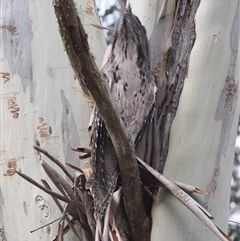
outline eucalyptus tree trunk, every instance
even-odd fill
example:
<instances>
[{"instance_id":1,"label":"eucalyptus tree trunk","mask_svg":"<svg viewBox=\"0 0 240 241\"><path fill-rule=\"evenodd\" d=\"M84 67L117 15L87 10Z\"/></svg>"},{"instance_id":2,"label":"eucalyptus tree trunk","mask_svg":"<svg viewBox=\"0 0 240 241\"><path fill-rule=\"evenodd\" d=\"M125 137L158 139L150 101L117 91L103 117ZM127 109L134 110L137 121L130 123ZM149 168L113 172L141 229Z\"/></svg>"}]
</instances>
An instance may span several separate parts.
<instances>
[{"instance_id":1,"label":"eucalyptus tree trunk","mask_svg":"<svg viewBox=\"0 0 240 241\"><path fill-rule=\"evenodd\" d=\"M146 136L137 152L148 163L171 180L190 184L207 191L211 194L201 197L193 195L215 218L215 223L226 232L229 213L230 184L233 160L237 122L239 114L238 98L239 62L238 48L239 44L239 1L212 0L146 1L131 0L133 13L137 15L147 30L150 47L152 70L156 77L158 90L156 114ZM3 18L1 22L1 104L1 160L0 225L0 234L7 240L51 240L57 234L57 223L47 224L58 218L60 214L50 196L20 178L14 172L19 169L36 180L48 179L42 169L39 160L44 157L32 149L33 143L43 147L64 163L70 163L82 168L89 167L88 161L79 161L78 155L71 151L71 146L89 146L89 136L87 130L91 110L92 100L86 97L88 94L84 84L80 87L78 80L82 76L75 76L63 47L51 1L2 0ZM151 240L219 240L188 210L165 189L161 189L158 193L152 208L152 225ZM75 2L79 15L87 33L91 51L99 68L101 63L106 46L102 31L89 24L100 24L96 8L93 0ZM45 227L33 233L29 231L45 225ZM162 7L164 1L166 6Z\"/></svg>"},{"instance_id":2,"label":"eucalyptus tree trunk","mask_svg":"<svg viewBox=\"0 0 240 241\"><path fill-rule=\"evenodd\" d=\"M192 195L214 216L214 223L224 231L227 232L229 212L229 198L236 132L239 113L239 56L238 52L239 42L239 1L228 2L224 1L208 1L200 0L192 24L188 23L188 28L195 28L195 37L193 46L190 53L184 78L184 84L175 118L171 127L169 142L169 150L163 174L170 179L193 185L209 192L207 196ZM164 189L159 192L152 209L153 224L152 231L152 240L220 240L198 220L171 195ZM186 1L185 12L191 13L197 1ZM189 46L184 44L185 39L179 42L180 48L179 59L183 59L182 55ZM186 63L179 60L180 74ZM183 22L186 15L182 14ZM175 40L173 38L173 50ZM173 65L170 65L169 73ZM175 71L179 71L176 67Z\"/></svg>"},{"instance_id":3,"label":"eucalyptus tree trunk","mask_svg":"<svg viewBox=\"0 0 240 241\"><path fill-rule=\"evenodd\" d=\"M2 0L1 7L1 49L1 144L0 151L1 159L0 168L1 182L0 197L0 228L2 236L7 240L51 240L56 236L59 220L52 224L48 224L61 216L60 212L50 196L19 177L14 171L20 170L37 181L45 179L50 183L41 165L40 159L47 159L33 149L33 145L38 144L64 163L70 163L82 168L89 167L89 160L81 162L77 154L69 148L81 145L89 147L89 135L87 131L91 110L92 101L85 96L72 69L65 51L59 32L52 1ZM95 5L93 1L78 1L77 6L87 31L92 53L99 68L101 67L102 58L106 48L106 44L102 31L92 27L90 23L100 24ZM45 225L47 226L30 234L30 231ZM73 171L68 167L69 172Z\"/></svg>"}]
</instances>

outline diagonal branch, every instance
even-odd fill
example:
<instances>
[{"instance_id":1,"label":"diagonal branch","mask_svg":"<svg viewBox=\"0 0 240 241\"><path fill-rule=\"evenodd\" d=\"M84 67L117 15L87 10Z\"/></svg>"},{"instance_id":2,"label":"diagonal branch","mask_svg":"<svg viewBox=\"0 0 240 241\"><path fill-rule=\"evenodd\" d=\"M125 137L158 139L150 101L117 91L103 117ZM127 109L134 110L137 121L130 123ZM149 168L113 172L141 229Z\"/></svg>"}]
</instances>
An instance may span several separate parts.
<instances>
[{"instance_id":1,"label":"diagonal branch","mask_svg":"<svg viewBox=\"0 0 240 241\"><path fill-rule=\"evenodd\" d=\"M119 112L115 103L113 102L105 81L98 69L90 52L86 34L79 18L72 0L55 0L54 7L57 18L62 39L71 64L79 80L85 94L86 94L88 89L94 99L106 126L113 143L116 153L117 153L121 175L123 188L123 194L125 198L125 208L133 240L147 240L146 238L147 232L149 236L149 220L145 212L141 192L141 184L135 156L135 151L134 146L130 139L127 136L126 129L123 124Z\"/></svg>"},{"instance_id":2,"label":"diagonal branch","mask_svg":"<svg viewBox=\"0 0 240 241\"><path fill-rule=\"evenodd\" d=\"M166 178L160 173L155 170L150 166L139 158L137 156L137 160L157 179L179 200L190 210L218 237L223 241L231 241L231 239L220 229L210 220L214 219L210 213L206 210L190 196L174 183L169 180Z\"/></svg>"}]
</instances>

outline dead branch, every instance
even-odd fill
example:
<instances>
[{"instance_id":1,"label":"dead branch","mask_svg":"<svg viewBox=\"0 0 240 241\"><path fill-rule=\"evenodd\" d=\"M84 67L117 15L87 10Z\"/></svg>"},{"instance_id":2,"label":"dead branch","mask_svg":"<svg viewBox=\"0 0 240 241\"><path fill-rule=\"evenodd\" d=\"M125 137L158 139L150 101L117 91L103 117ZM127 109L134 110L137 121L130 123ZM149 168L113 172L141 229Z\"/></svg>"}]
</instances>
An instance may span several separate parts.
<instances>
[{"instance_id":1,"label":"dead branch","mask_svg":"<svg viewBox=\"0 0 240 241\"><path fill-rule=\"evenodd\" d=\"M57 193L52 191L45 187L41 185L34 180L28 176L20 172L16 171L17 174L26 180L39 188L52 196L57 198L58 199L67 203L72 203L70 204L75 205L73 201Z\"/></svg>"},{"instance_id":2,"label":"dead branch","mask_svg":"<svg viewBox=\"0 0 240 241\"><path fill-rule=\"evenodd\" d=\"M198 203L191 197L181 189L175 184L169 180L146 163L139 158L137 156L137 159L141 164L143 166L155 177L176 197L179 200L207 226L213 233L223 241L231 241L231 239L220 229L212 222L213 216Z\"/></svg>"},{"instance_id":3,"label":"dead branch","mask_svg":"<svg viewBox=\"0 0 240 241\"><path fill-rule=\"evenodd\" d=\"M73 178L74 179L70 173L69 173L65 167L59 160L54 157L43 148L39 147L41 146L35 145L34 144L33 148L38 151L42 153L46 156L61 168L63 172L67 175L72 182L73 182Z\"/></svg>"}]
</instances>

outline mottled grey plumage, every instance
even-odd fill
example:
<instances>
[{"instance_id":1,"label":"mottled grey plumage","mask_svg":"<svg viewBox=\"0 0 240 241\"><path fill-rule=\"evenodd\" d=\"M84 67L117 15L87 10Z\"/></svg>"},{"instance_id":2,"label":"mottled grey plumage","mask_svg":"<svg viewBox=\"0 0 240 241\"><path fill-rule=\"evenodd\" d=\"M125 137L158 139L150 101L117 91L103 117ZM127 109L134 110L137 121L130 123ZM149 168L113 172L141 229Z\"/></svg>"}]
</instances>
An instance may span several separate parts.
<instances>
[{"instance_id":1,"label":"mottled grey plumage","mask_svg":"<svg viewBox=\"0 0 240 241\"><path fill-rule=\"evenodd\" d=\"M108 83L110 91L116 104L118 105L122 119L126 127L128 135L136 146L145 130L147 124L151 119L154 107L156 91L156 87L153 76L150 71L148 46L148 42L145 29L141 24L138 18L132 14L130 6L122 15L119 20L115 30L111 51L106 62L102 68L103 75ZM96 107L91 141L92 147L92 156L94 187L94 203L95 213L98 218L102 218L116 186L117 178L119 174L116 154L112 143L98 110Z\"/></svg>"}]
</instances>

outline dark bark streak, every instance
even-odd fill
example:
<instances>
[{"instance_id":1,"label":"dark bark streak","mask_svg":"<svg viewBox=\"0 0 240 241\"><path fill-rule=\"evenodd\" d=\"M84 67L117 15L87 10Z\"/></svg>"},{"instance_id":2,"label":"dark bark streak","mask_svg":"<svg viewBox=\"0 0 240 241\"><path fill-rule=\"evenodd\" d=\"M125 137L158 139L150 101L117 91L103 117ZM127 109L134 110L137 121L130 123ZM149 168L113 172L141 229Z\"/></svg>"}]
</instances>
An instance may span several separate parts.
<instances>
[{"instance_id":1,"label":"dark bark streak","mask_svg":"<svg viewBox=\"0 0 240 241\"><path fill-rule=\"evenodd\" d=\"M110 95L104 79L99 71L89 50L89 46L87 41L87 37L76 11L73 1L61 0L56 0L54 7L58 22L62 39L71 64L77 76L84 93L89 96L91 94L95 101L98 107L111 138L118 157L120 171L122 180L123 190L123 194L125 202L125 210L130 227L132 236L132 240L149 240L150 230L150 221L145 212L141 192L141 184L135 156L135 152L133 144L127 137L126 131L117 108Z\"/></svg>"},{"instance_id":2,"label":"dark bark streak","mask_svg":"<svg viewBox=\"0 0 240 241\"><path fill-rule=\"evenodd\" d=\"M161 103L158 102L156 107L157 111L151 128L153 133L151 151L146 152L151 154L151 158L150 165L156 170L162 173L168 153L169 139L170 129L177 110L179 101L183 86L184 80L187 75L189 59L195 40L195 29L194 18L201 0L188 1L190 0L179 0L175 15L175 21L172 34L172 45L168 52L168 56L166 70L168 74L167 92Z\"/></svg>"}]
</instances>

